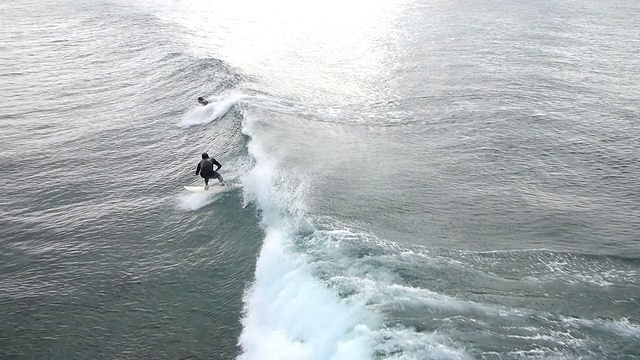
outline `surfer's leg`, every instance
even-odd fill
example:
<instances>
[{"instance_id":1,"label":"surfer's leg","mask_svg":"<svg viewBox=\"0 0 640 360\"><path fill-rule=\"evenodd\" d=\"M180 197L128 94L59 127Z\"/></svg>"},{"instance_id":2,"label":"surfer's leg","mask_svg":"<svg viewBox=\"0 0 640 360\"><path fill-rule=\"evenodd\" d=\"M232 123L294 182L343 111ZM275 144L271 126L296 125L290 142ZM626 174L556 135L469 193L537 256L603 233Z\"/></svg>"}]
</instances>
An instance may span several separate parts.
<instances>
[{"instance_id":1,"label":"surfer's leg","mask_svg":"<svg viewBox=\"0 0 640 360\"><path fill-rule=\"evenodd\" d=\"M223 177L218 173L217 172L215 173L216 177L221 185L225 185Z\"/></svg>"},{"instance_id":2,"label":"surfer's leg","mask_svg":"<svg viewBox=\"0 0 640 360\"><path fill-rule=\"evenodd\" d=\"M205 184L205 188L208 188L209 178L205 177L204 180Z\"/></svg>"}]
</instances>

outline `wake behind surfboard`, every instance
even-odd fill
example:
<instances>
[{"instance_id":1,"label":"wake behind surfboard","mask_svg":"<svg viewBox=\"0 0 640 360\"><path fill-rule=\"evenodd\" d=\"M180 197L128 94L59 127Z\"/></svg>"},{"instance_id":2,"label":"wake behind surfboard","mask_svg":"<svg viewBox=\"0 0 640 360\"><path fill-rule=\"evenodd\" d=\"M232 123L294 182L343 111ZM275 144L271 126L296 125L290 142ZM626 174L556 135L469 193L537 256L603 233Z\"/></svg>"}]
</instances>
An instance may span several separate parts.
<instances>
[{"instance_id":1,"label":"wake behind surfboard","mask_svg":"<svg viewBox=\"0 0 640 360\"><path fill-rule=\"evenodd\" d=\"M210 185L207 190L204 185L200 186L184 186L184 188L188 191L195 193L200 193L215 194L220 193L234 189L239 187L240 186L232 185L227 185L221 186L217 184L215 185Z\"/></svg>"}]
</instances>

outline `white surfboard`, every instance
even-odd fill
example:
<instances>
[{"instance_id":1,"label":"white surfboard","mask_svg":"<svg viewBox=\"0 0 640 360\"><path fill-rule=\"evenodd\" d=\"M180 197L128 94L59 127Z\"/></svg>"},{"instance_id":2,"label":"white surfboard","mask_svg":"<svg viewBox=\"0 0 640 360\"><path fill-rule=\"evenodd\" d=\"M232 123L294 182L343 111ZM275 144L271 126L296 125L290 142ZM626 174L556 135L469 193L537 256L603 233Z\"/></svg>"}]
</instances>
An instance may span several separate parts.
<instances>
[{"instance_id":1,"label":"white surfboard","mask_svg":"<svg viewBox=\"0 0 640 360\"><path fill-rule=\"evenodd\" d=\"M204 185L198 186L184 186L184 188L188 191L196 193L200 193L215 194L224 192L238 187L239 186L229 185L221 186L218 184L211 184L207 190Z\"/></svg>"}]
</instances>

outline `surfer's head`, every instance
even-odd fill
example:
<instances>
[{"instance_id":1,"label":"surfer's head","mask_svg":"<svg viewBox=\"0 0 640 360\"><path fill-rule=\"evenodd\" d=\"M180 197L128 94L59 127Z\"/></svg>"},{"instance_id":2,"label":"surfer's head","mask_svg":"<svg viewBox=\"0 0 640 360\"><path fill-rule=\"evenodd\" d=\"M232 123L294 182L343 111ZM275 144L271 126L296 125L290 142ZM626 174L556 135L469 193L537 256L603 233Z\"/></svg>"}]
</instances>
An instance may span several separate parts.
<instances>
[{"instance_id":1,"label":"surfer's head","mask_svg":"<svg viewBox=\"0 0 640 360\"><path fill-rule=\"evenodd\" d=\"M202 153L202 159L206 159L210 157L209 156L208 153L204 152L206 153Z\"/></svg>"},{"instance_id":2,"label":"surfer's head","mask_svg":"<svg viewBox=\"0 0 640 360\"><path fill-rule=\"evenodd\" d=\"M206 105L208 104L208 100L207 102L203 97L198 97L197 100L201 105Z\"/></svg>"}]
</instances>

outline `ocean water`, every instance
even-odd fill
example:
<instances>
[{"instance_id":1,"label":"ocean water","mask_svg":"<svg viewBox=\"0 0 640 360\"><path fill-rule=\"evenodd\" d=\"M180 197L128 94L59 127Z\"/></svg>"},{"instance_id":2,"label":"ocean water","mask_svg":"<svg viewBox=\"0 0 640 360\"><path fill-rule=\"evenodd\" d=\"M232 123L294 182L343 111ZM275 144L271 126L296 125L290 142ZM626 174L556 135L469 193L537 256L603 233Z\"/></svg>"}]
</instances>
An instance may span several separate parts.
<instances>
[{"instance_id":1,"label":"ocean water","mask_svg":"<svg viewBox=\"0 0 640 360\"><path fill-rule=\"evenodd\" d=\"M629 1L348 0L319 2L166 0L4 0L0 6L0 359L350 359L640 359L640 37L640 3ZM214 196L187 193L182 186L202 183L193 172L203 150L222 163L221 175L236 188ZM208 106L197 105L198 95L211 100Z\"/></svg>"}]
</instances>

